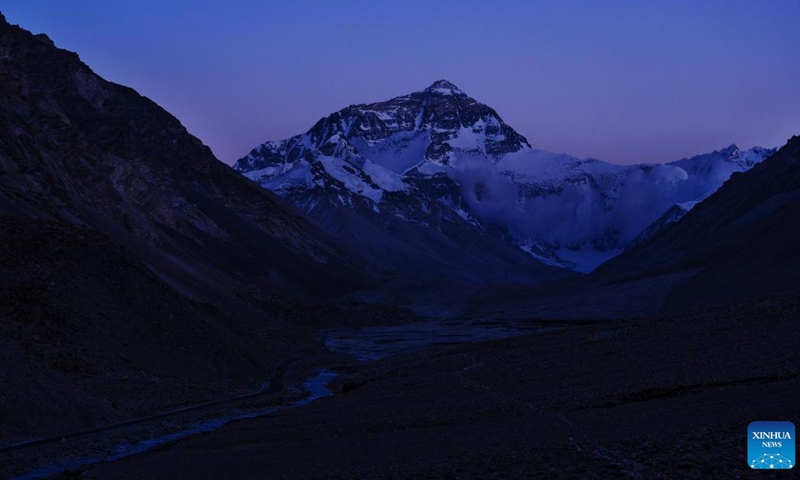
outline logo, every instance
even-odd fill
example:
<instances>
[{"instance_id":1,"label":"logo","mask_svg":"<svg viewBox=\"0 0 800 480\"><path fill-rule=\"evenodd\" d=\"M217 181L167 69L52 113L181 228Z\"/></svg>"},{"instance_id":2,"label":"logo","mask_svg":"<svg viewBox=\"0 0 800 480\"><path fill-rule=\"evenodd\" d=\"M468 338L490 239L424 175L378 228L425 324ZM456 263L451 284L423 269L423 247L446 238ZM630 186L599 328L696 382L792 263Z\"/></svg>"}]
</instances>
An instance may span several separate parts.
<instances>
[{"instance_id":1,"label":"logo","mask_svg":"<svg viewBox=\"0 0 800 480\"><path fill-rule=\"evenodd\" d=\"M748 466L753 469L792 469L796 463L795 432L795 427L792 422L784 421L757 421L750 423L748 430Z\"/></svg>"}]
</instances>

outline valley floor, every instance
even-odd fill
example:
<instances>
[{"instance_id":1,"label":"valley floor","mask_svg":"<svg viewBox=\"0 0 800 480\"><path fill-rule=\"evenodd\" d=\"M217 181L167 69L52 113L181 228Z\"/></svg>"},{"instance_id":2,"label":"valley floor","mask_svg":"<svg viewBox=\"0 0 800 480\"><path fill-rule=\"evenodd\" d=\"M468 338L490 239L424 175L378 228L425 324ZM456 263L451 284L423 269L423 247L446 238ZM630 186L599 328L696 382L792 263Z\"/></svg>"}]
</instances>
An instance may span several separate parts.
<instances>
[{"instance_id":1,"label":"valley floor","mask_svg":"<svg viewBox=\"0 0 800 480\"><path fill-rule=\"evenodd\" d=\"M583 325L519 338L433 350L356 365L345 370L332 386L341 392L300 409L284 411L268 417L235 423L210 434L187 439L144 454L74 472L65 478L103 479L396 478L744 478L753 475L771 479L767 472L751 472L746 465L746 429L754 420L800 420L800 351L794 323L800 313L800 298L771 298L736 307L709 308L688 314Z\"/></svg>"}]
</instances>

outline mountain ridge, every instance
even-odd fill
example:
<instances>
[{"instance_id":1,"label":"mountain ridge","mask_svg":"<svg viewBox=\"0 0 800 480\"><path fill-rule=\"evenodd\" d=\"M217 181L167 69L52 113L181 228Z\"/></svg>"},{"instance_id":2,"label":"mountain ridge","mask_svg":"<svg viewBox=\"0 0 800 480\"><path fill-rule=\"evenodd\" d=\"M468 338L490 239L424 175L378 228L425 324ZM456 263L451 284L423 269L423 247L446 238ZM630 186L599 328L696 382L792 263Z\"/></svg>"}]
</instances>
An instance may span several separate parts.
<instances>
[{"instance_id":1,"label":"mountain ridge","mask_svg":"<svg viewBox=\"0 0 800 480\"><path fill-rule=\"evenodd\" d=\"M333 274L327 263L339 263L338 273L357 277L351 266L358 263L325 235L277 197L229 173L229 167L216 159L208 148L188 133L176 118L133 90L101 79L73 53L60 50L44 35L33 35L7 23L0 27L3 39L5 106L3 149L10 153L0 160L4 180L0 195L0 211L31 214L92 225L133 248L165 250L179 257L185 254L187 248L204 250L212 263L201 268L218 272L223 264L256 276L273 275L273 286L299 295L314 282L311 278L299 279L294 269L275 269L284 259L294 257L300 265L309 260ZM273 258L274 267L255 269L253 259L246 260L239 252L248 252L255 258L273 254L262 247L272 242L274 251L284 250ZM181 263L164 258L166 269L182 269ZM234 241L239 246L221 249L212 245ZM234 201L237 196L248 200Z\"/></svg>"},{"instance_id":2,"label":"mountain ridge","mask_svg":"<svg viewBox=\"0 0 800 480\"><path fill-rule=\"evenodd\" d=\"M697 305L730 301L800 289L800 279L796 272L798 257L795 241L800 226L794 213L800 205L800 137L794 136L776 153L747 172L735 174L718 190L678 220L605 264L596 272L598 276L616 281L633 278L653 278L683 271L694 272L688 281L674 289L668 297L668 304L675 308L689 308Z\"/></svg>"},{"instance_id":3,"label":"mountain ridge","mask_svg":"<svg viewBox=\"0 0 800 480\"><path fill-rule=\"evenodd\" d=\"M340 205L349 209L351 193L374 201L373 209L394 209L399 194L424 198L424 203L437 202L472 224L544 263L586 272L620 252L644 230L675 205L698 201L720 186L735 171L745 171L775 151L759 147L743 151L734 146L664 164L615 165L592 158L582 159L532 148L528 140L503 121L494 109L478 102L446 80L438 80L424 89L382 102L352 105L320 119L309 131L282 141L263 143L233 165L236 170L309 213L311 191L337 181L341 187ZM408 220L429 224L423 212Z\"/></svg>"},{"instance_id":4,"label":"mountain ridge","mask_svg":"<svg viewBox=\"0 0 800 480\"><path fill-rule=\"evenodd\" d=\"M0 20L0 347L6 368L0 375L0 442L4 445L120 421L176 406L253 390L282 360L315 350L317 344L310 332L321 327L383 322L387 311L394 321L404 321L412 315L400 309L336 303L330 301L376 281L357 255L278 197L240 176L220 161L173 116L132 89L109 82L96 75L76 54L57 48L51 40Z\"/></svg>"}]
</instances>

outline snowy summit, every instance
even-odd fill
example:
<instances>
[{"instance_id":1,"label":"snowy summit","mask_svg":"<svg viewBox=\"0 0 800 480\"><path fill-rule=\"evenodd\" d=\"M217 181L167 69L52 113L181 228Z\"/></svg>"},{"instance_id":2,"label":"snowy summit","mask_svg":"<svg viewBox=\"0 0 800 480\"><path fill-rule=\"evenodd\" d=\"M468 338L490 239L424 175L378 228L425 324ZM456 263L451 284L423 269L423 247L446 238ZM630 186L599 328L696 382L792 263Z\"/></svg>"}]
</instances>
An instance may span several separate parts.
<instances>
[{"instance_id":1,"label":"snowy summit","mask_svg":"<svg viewBox=\"0 0 800 480\"><path fill-rule=\"evenodd\" d=\"M546 264L588 271L621 251L648 228L678 204L682 213L720 187L732 173L745 171L776 151L757 147L743 151L733 145L715 152L660 165L620 165L534 149L525 138L504 122L495 110L473 99L448 80L437 80L425 89L382 102L349 106L320 120L307 132L285 140L266 142L235 163L234 168L310 214L325 200L367 215L390 214L416 224L441 225L442 219L463 222L516 246ZM364 209L355 205L363 199L370 201ZM675 221L681 216L675 211L668 218Z\"/></svg>"}]
</instances>

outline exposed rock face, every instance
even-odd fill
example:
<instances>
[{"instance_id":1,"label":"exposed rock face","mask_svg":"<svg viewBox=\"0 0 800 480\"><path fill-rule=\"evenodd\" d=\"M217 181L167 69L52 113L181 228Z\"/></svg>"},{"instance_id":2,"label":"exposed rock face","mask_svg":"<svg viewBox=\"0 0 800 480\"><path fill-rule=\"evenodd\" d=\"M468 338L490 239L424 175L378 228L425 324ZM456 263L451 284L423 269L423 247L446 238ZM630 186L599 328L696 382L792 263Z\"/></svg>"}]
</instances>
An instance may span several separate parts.
<instances>
[{"instance_id":1,"label":"exposed rock face","mask_svg":"<svg viewBox=\"0 0 800 480\"><path fill-rule=\"evenodd\" d=\"M734 145L719 151L661 165L614 165L594 159L584 159L532 149L527 140L506 124L493 109L472 99L448 81L439 80L424 90L383 102L351 106L320 120L310 131L283 141L265 143L237 162L235 168L320 221L323 214L313 210L322 202L333 202L351 210L365 198L370 204L360 215L371 216L373 211L390 212L424 228L464 220L476 229L524 251L544 263L586 271L623 250L627 244L674 205L695 202L717 189L733 172L745 171L775 151L757 147L743 152ZM360 248L370 249L361 241Z\"/></svg>"},{"instance_id":2,"label":"exposed rock face","mask_svg":"<svg viewBox=\"0 0 800 480\"><path fill-rule=\"evenodd\" d=\"M322 119L308 132L280 142L268 142L258 147L237 163L236 168L242 172L270 167L283 161L294 162L310 151L318 150L327 155L345 151L360 152L366 157L371 148L382 145L375 153L389 153L388 148L393 147L402 152L409 143L424 143L422 154L413 158L417 164L424 160L442 164L449 164L450 156L466 132L468 136L476 135L482 140L462 150L488 155L494 158L529 147L527 140L503 122L495 111L468 96L447 80L438 80L424 90L382 102L366 105L352 105ZM416 165L392 165L391 171L403 173Z\"/></svg>"}]
</instances>

